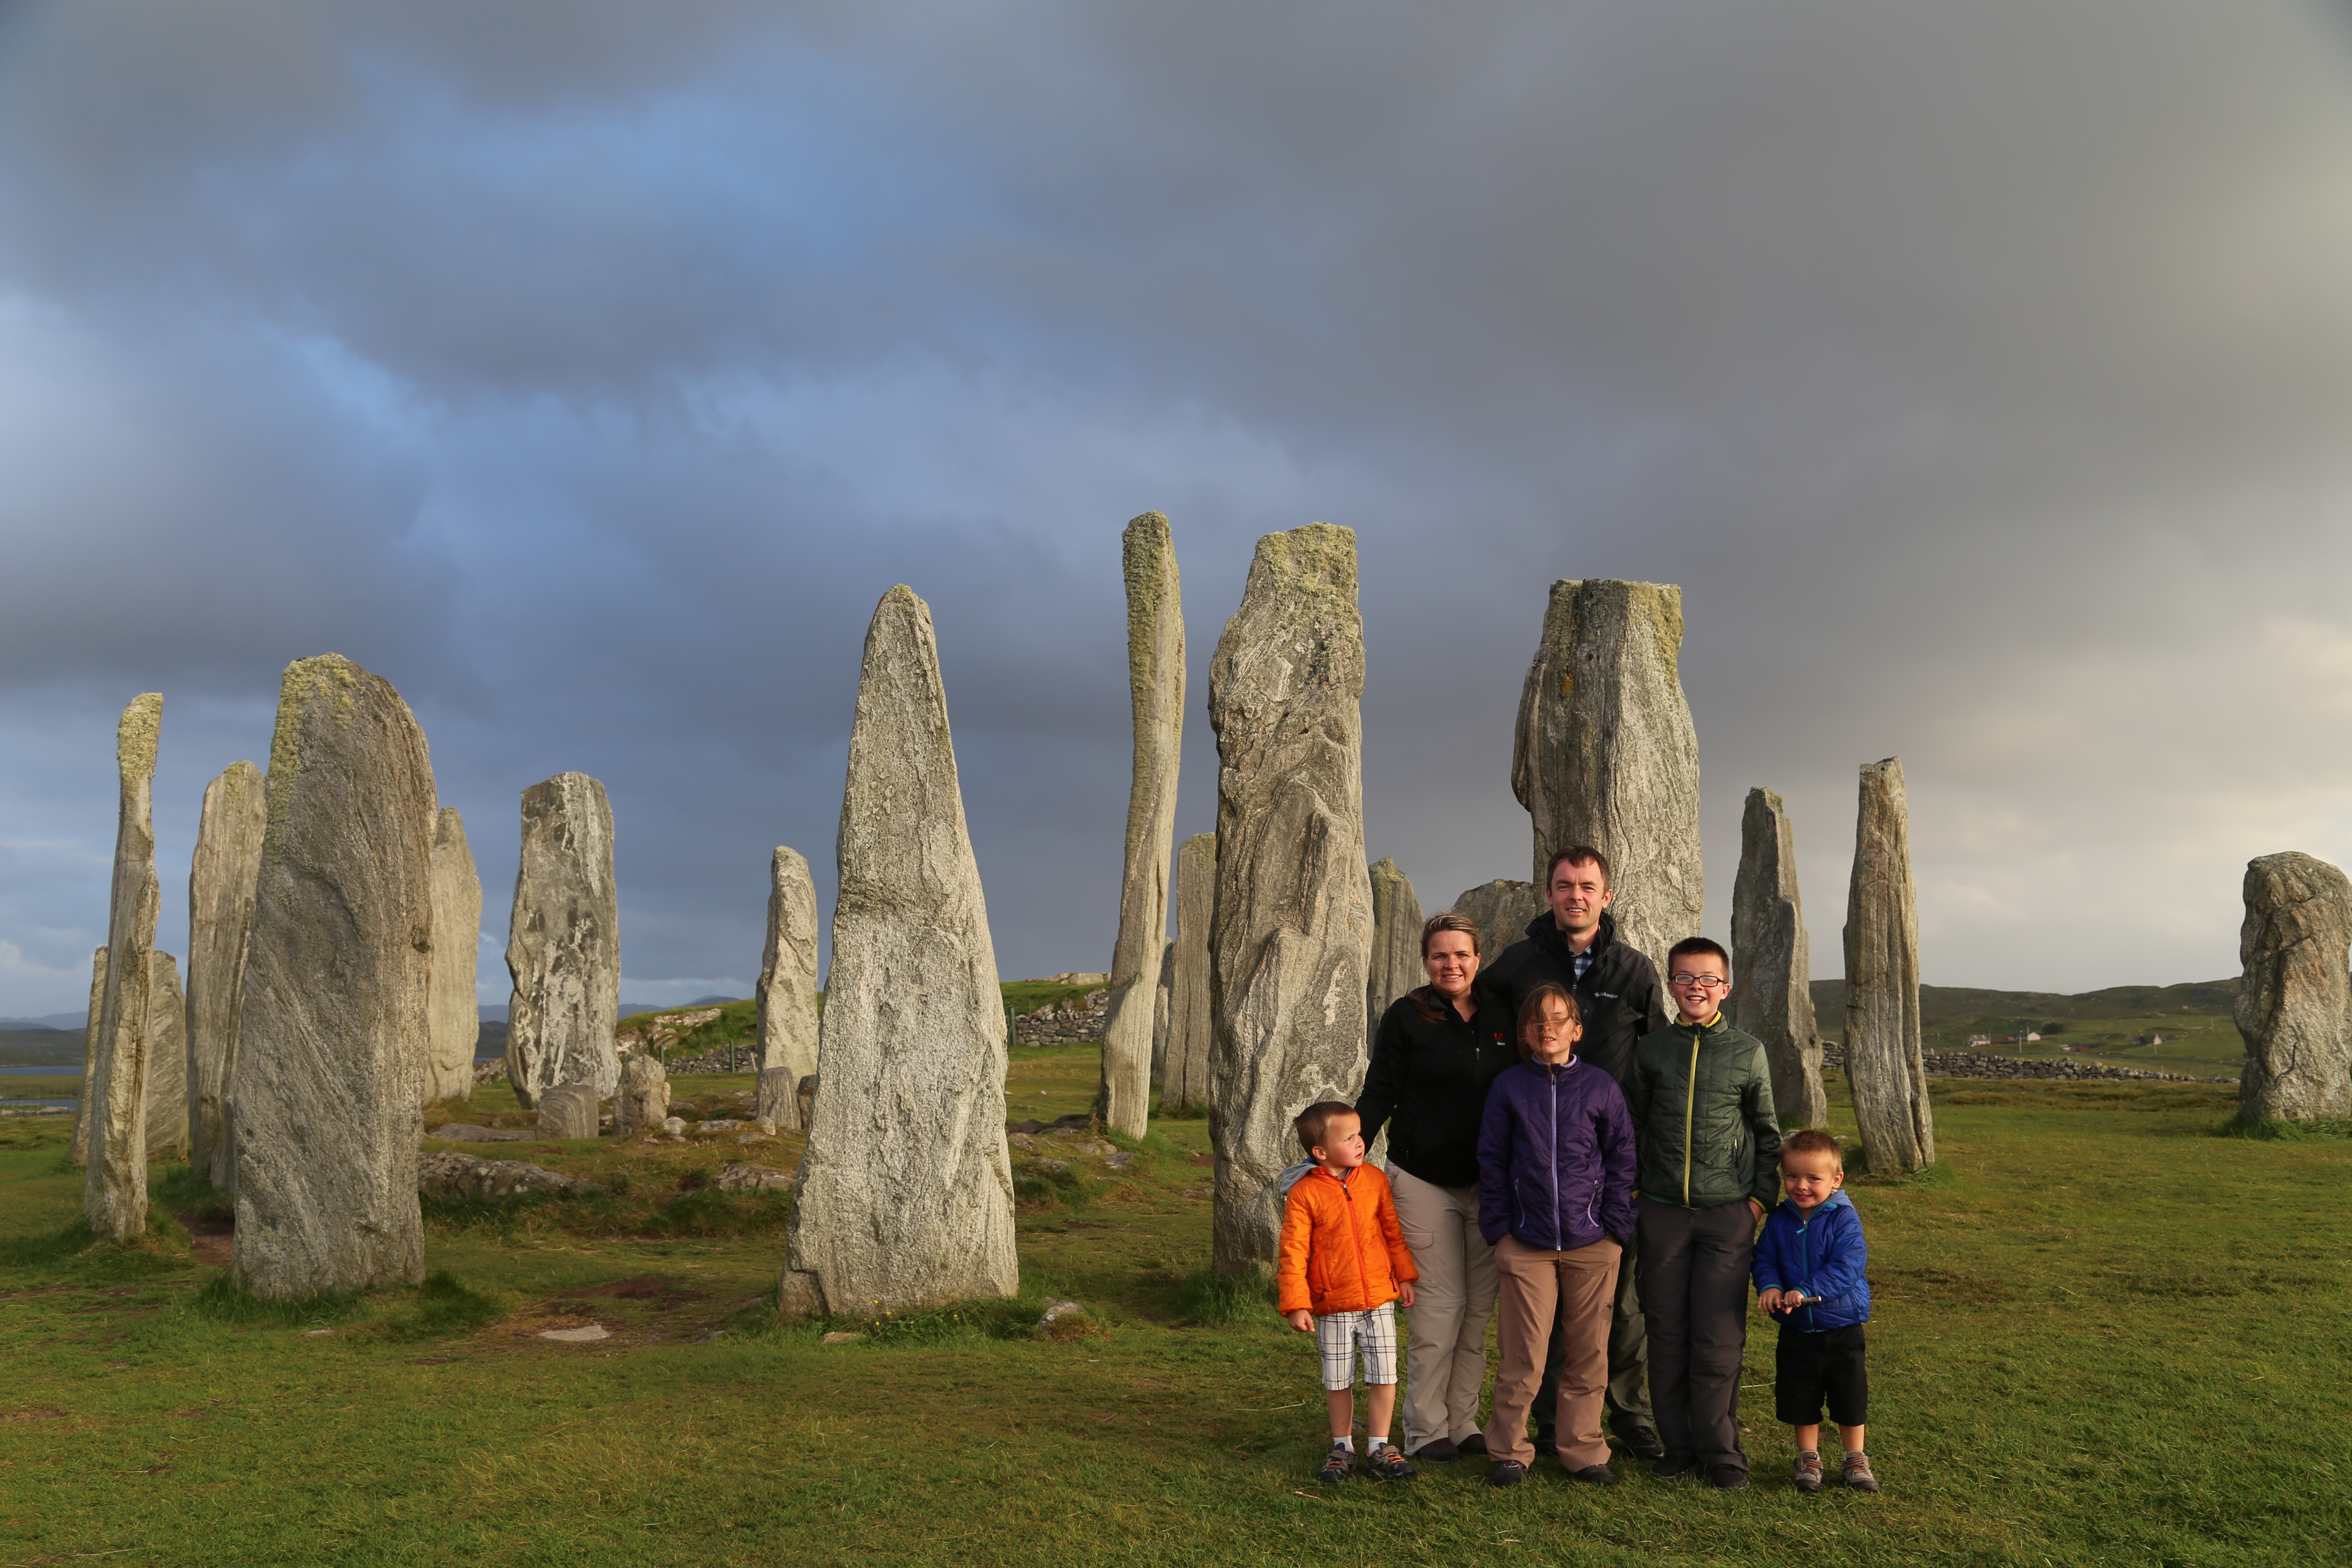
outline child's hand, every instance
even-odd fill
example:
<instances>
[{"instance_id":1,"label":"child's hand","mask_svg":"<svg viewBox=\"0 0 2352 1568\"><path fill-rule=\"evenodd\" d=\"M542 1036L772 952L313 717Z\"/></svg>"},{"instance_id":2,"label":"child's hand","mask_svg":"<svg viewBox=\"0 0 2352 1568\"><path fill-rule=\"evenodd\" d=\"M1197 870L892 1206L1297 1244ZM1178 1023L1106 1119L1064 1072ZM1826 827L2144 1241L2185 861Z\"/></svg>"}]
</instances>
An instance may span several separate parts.
<instances>
[{"instance_id":1,"label":"child's hand","mask_svg":"<svg viewBox=\"0 0 2352 1568\"><path fill-rule=\"evenodd\" d=\"M1410 1310L1415 1304L1415 1293L1413 1282L1409 1281L1400 1283L1400 1304Z\"/></svg>"},{"instance_id":2,"label":"child's hand","mask_svg":"<svg viewBox=\"0 0 2352 1568\"><path fill-rule=\"evenodd\" d=\"M1297 1331L1304 1333L1313 1333L1315 1325L1312 1313L1308 1310L1301 1309L1287 1312L1286 1316L1291 1326Z\"/></svg>"},{"instance_id":3,"label":"child's hand","mask_svg":"<svg viewBox=\"0 0 2352 1568\"><path fill-rule=\"evenodd\" d=\"M1757 1303L1759 1309L1769 1314L1778 1313L1781 1310L1783 1292L1775 1288L1762 1290L1759 1295Z\"/></svg>"}]
</instances>

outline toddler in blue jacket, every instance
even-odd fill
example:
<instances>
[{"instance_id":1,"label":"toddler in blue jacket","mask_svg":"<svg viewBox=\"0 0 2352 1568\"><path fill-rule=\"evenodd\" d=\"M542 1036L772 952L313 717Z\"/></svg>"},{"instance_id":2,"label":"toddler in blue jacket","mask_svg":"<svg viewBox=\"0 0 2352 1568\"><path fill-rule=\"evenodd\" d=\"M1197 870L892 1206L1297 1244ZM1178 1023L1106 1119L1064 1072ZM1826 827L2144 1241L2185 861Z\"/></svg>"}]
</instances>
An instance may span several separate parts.
<instances>
[{"instance_id":1,"label":"toddler in blue jacket","mask_svg":"<svg viewBox=\"0 0 2352 1568\"><path fill-rule=\"evenodd\" d=\"M1780 1151L1785 1200L1768 1219L1755 1250L1752 1270L1759 1307L1782 1325L1776 1352L1775 1398L1778 1419L1794 1426L1796 1489L1818 1493L1824 1481L1819 1442L1824 1396L1843 1446L1843 1480L1850 1489L1874 1493L1880 1489L1864 1450L1867 1394L1864 1331L1870 1307L1865 1244L1858 1214L1841 1190L1844 1173L1838 1141L1825 1131L1811 1129L1788 1133Z\"/></svg>"}]
</instances>

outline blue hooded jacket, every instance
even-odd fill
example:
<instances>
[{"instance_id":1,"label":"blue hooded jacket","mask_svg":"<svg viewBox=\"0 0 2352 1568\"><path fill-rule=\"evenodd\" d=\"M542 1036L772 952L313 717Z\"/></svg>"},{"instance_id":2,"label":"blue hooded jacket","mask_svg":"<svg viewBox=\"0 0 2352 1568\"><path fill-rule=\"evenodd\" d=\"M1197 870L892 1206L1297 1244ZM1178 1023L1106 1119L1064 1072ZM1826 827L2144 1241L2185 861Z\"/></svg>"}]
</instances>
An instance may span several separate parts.
<instances>
[{"instance_id":1,"label":"blue hooded jacket","mask_svg":"<svg viewBox=\"0 0 2352 1568\"><path fill-rule=\"evenodd\" d=\"M1566 1252L1591 1246L1605 1236L1622 1242L1634 1229L1635 1148L1631 1117L1621 1089L1608 1072L1577 1057L1559 1066L1526 1060L1499 1074L1488 1092L1478 1141L1479 1229L1490 1245L1509 1234L1532 1247Z\"/></svg>"},{"instance_id":2,"label":"blue hooded jacket","mask_svg":"<svg viewBox=\"0 0 2352 1568\"><path fill-rule=\"evenodd\" d=\"M1807 1331L1824 1331L1866 1322L1872 1303L1866 1276L1866 1246L1857 1211L1842 1190L1803 1217L1793 1204L1782 1203L1769 1216L1756 1246L1751 1272L1756 1289L1800 1289L1808 1300L1796 1310L1772 1313L1775 1320Z\"/></svg>"}]
</instances>

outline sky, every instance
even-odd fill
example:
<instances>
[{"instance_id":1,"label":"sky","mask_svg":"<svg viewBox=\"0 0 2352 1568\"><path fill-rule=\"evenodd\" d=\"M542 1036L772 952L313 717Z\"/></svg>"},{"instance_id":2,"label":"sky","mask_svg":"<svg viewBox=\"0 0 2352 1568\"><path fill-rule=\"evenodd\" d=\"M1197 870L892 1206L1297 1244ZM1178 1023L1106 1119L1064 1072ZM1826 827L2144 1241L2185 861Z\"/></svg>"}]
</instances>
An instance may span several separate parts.
<instances>
[{"instance_id":1,"label":"sky","mask_svg":"<svg viewBox=\"0 0 2352 1568\"><path fill-rule=\"evenodd\" d=\"M1357 531L1368 664L1363 765L1368 853L1395 858L1431 910L1489 878L1529 876L1529 824L1509 792L1512 720L1553 579L1610 576L1679 584L1702 778L1707 931L1726 937L1745 791L1773 787L1790 808L1816 976L1836 976L1860 764L1900 754L1908 778L1926 980L2065 991L2232 974L2244 861L2282 848L2352 860L2352 16L2330 5L2101 0L1187 4L535 0L0 0L0 1016L79 1010L103 925L115 826L114 723L134 693L166 694L154 803L166 951L185 951L185 874L204 784L235 759L265 760L281 668L333 649L393 681L425 728L443 802L463 811L486 887L481 999L499 1003L521 789L567 768L602 779L615 812L625 993L651 1004L751 988L774 845L807 854L825 908L863 629L885 590L905 581L933 608L971 835L1006 977L1108 966L1130 756L1118 532L1145 509L1171 519L1191 652L1179 834L1214 823L1206 667L1261 534L1322 520Z\"/></svg>"}]
</instances>

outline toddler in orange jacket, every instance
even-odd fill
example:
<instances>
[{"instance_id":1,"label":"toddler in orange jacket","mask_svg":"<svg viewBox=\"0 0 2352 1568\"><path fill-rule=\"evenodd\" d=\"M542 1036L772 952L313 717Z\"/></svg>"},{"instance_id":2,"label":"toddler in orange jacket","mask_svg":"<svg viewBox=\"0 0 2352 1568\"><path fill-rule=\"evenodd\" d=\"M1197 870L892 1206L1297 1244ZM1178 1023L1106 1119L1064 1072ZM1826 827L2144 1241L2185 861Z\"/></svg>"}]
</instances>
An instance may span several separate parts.
<instances>
[{"instance_id":1,"label":"toddler in orange jacket","mask_svg":"<svg viewBox=\"0 0 2352 1568\"><path fill-rule=\"evenodd\" d=\"M1388 1439L1397 1385L1395 1304L1412 1307L1417 1270L1402 1232L1389 1184L1381 1170L1365 1163L1366 1146L1358 1113L1345 1102L1326 1101L1308 1107L1294 1122L1312 1165L1288 1191L1279 1246L1277 1306L1297 1331L1317 1334L1333 1440L1317 1477L1327 1483L1346 1479L1353 1466L1354 1378L1359 1352L1369 1398L1366 1473L1378 1479L1406 1479L1418 1471Z\"/></svg>"}]
</instances>

